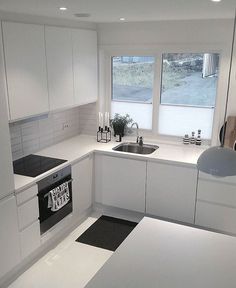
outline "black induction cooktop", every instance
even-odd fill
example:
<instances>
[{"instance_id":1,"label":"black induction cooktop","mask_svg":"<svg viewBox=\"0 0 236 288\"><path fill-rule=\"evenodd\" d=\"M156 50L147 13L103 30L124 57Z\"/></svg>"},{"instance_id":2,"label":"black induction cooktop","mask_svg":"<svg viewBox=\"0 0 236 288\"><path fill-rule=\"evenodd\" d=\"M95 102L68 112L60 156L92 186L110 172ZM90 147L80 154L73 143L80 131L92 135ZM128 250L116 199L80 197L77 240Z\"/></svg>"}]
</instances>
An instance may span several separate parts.
<instances>
[{"instance_id":1,"label":"black induction cooktop","mask_svg":"<svg viewBox=\"0 0 236 288\"><path fill-rule=\"evenodd\" d=\"M34 177L46 172L51 169L67 161L67 160L60 159L42 156L32 154L14 161L13 163L14 173L17 174L25 176Z\"/></svg>"}]
</instances>

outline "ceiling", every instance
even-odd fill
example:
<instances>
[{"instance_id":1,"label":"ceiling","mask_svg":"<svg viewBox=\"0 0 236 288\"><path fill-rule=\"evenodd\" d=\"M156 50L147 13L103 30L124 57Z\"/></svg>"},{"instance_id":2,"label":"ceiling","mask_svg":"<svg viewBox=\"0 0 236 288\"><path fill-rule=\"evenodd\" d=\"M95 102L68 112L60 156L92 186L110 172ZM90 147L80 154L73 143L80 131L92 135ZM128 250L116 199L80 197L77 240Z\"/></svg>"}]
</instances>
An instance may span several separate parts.
<instances>
[{"instance_id":1,"label":"ceiling","mask_svg":"<svg viewBox=\"0 0 236 288\"><path fill-rule=\"evenodd\" d=\"M121 17L124 17L126 22L169 20L192 19L202 19L233 18L236 5L236 0L223 0L220 2L215 3L210 0L0 0L0 10L10 12L19 13L57 18L79 20L102 23L111 22L119 22ZM77 18L73 15L76 13L88 13L92 15L87 18ZM68 7L67 11L60 11L59 7Z\"/></svg>"}]
</instances>

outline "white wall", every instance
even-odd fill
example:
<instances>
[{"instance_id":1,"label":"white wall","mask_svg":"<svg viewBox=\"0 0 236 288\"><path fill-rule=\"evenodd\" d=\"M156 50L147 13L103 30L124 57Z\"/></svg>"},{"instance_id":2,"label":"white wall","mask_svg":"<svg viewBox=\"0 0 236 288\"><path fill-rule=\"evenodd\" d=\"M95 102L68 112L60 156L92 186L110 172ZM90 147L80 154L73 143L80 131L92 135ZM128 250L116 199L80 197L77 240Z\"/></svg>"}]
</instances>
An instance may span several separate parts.
<instances>
[{"instance_id":1,"label":"white wall","mask_svg":"<svg viewBox=\"0 0 236 288\"><path fill-rule=\"evenodd\" d=\"M126 44L130 45L137 44L166 44L164 43L172 44L181 43L179 44L190 43L224 43L227 47L232 37L232 30L233 20L192 20L188 21L163 21L139 23L122 23L98 24L98 37L99 45L121 45Z\"/></svg>"},{"instance_id":2,"label":"white wall","mask_svg":"<svg viewBox=\"0 0 236 288\"><path fill-rule=\"evenodd\" d=\"M163 21L139 23L126 23L98 24L98 38L100 50L100 56L106 55L106 51L112 50L119 51L124 51L124 47L132 50L136 49L145 51L145 49L154 51L157 46L164 52L172 51L177 47L179 52L187 47L204 50L208 47L212 50L220 50L221 54L221 72L219 78L217 106L215 117L213 132L213 143L218 142L218 130L223 122L225 102L227 89L228 72L230 59L230 52L232 39L233 19L222 19L218 20L200 20L178 21ZM234 59L234 83L232 83L229 113L236 116L236 86L235 82L236 72L236 59ZM100 75L102 81L100 81L100 103L104 104L104 95L110 94L107 87L103 87L110 79L105 75ZM100 65L104 64L104 59L100 58ZM105 71L101 66L99 71Z\"/></svg>"}]
</instances>

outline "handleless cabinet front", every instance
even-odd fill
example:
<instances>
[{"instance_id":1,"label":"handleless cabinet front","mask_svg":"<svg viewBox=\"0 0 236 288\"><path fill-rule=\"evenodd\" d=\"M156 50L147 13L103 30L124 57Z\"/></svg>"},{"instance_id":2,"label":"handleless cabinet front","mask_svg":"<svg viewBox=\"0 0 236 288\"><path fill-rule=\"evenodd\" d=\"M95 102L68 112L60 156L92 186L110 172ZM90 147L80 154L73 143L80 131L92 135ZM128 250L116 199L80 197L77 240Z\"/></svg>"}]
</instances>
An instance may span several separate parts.
<instances>
[{"instance_id":1,"label":"handleless cabinet front","mask_svg":"<svg viewBox=\"0 0 236 288\"><path fill-rule=\"evenodd\" d=\"M106 156L100 155L95 155L95 200L97 203L101 203L105 205L121 208L144 213L145 211L145 196L146 174L146 161L141 161L130 159Z\"/></svg>"},{"instance_id":2,"label":"handleless cabinet front","mask_svg":"<svg viewBox=\"0 0 236 288\"><path fill-rule=\"evenodd\" d=\"M18 218L20 238L21 248L21 258L23 259L28 256L33 252L39 247L41 242L40 231L40 225L38 219L39 215L38 196L37 198L38 189L37 185L33 185L27 189L18 193L16 196L16 199L18 207Z\"/></svg>"},{"instance_id":3,"label":"handleless cabinet front","mask_svg":"<svg viewBox=\"0 0 236 288\"><path fill-rule=\"evenodd\" d=\"M6 198L0 201L0 260L0 278L9 271L16 265L20 262L20 242L18 230L17 217L17 213L16 200L14 196L9 197L11 198Z\"/></svg>"},{"instance_id":4,"label":"handleless cabinet front","mask_svg":"<svg viewBox=\"0 0 236 288\"><path fill-rule=\"evenodd\" d=\"M147 167L147 182L146 205L146 213L149 214L161 217L194 224L194 216L196 196L197 176L197 169L195 168L180 166L154 162L148 162Z\"/></svg>"},{"instance_id":5,"label":"handleless cabinet front","mask_svg":"<svg viewBox=\"0 0 236 288\"><path fill-rule=\"evenodd\" d=\"M74 104L74 94L73 71L72 46L71 29L67 28L46 26L45 29L46 49L46 53L48 73L48 82L49 96L50 110L55 110L73 106Z\"/></svg>"},{"instance_id":6,"label":"handleless cabinet front","mask_svg":"<svg viewBox=\"0 0 236 288\"><path fill-rule=\"evenodd\" d=\"M3 32L3 36L6 70L6 76L7 80L9 104L10 116L10 120L14 120L28 117L34 115L45 113L49 111L48 93L47 86L47 78L46 63L45 50L44 29L44 25L24 24L22 23L2 22Z\"/></svg>"}]
</instances>

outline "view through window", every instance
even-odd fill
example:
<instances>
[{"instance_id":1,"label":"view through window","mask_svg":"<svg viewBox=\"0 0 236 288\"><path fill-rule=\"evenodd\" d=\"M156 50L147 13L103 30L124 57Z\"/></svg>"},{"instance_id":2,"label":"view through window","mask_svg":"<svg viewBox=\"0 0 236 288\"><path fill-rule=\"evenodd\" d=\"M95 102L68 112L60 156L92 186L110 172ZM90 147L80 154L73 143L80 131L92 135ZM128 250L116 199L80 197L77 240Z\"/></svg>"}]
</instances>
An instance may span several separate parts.
<instances>
[{"instance_id":1,"label":"view through window","mask_svg":"<svg viewBox=\"0 0 236 288\"><path fill-rule=\"evenodd\" d=\"M163 54L162 71L161 104L184 105L206 107L214 107L215 105L217 84L219 61L219 54L213 54L173 53L169 53L167 54Z\"/></svg>"},{"instance_id":2,"label":"view through window","mask_svg":"<svg viewBox=\"0 0 236 288\"><path fill-rule=\"evenodd\" d=\"M162 65L162 76L161 95L159 111L159 125L158 132L161 134L177 136L182 136L186 134L189 134L193 131L197 132L199 128L202 132L202 137L206 139L211 139L214 111L216 101L217 89L217 84L219 68L219 54L213 53L168 53L163 54Z\"/></svg>"},{"instance_id":3,"label":"view through window","mask_svg":"<svg viewBox=\"0 0 236 288\"><path fill-rule=\"evenodd\" d=\"M111 113L114 117L114 113L124 114L128 113L134 121L138 122L140 128L147 129L152 129L152 106L153 90L154 72L155 58L147 56L121 56L119 57L112 57L112 94Z\"/></svg>"}]
</instances>

